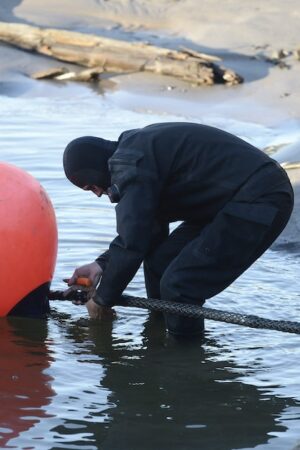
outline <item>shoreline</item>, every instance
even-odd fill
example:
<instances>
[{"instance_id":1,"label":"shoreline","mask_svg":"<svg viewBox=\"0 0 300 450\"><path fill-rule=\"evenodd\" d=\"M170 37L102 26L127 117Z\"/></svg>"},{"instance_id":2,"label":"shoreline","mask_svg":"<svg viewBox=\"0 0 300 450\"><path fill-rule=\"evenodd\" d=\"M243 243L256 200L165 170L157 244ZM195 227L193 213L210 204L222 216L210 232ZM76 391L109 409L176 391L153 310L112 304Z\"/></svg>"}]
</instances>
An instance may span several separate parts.
<instances>
[{"instance_id":1,"label":"shoreline","mask_svg":"<svg viewBox=\"0 0 300 450\"><path fill-rule=\"evenodd\" d=\"M193 87L188 83L175 78L144 73L118 75L110 80L121 91L143 94L160 97L160 105L156 102L162 111L169 106L163 100L171 101L178 99L198 104L201 112L206 107L224 115L275 126L282 121L292 119L300 119L300 62L292 52L283 58L284 68L266 60L281 49L290 52L300 49L298 30L297 0L289 0L284 8L279 0L270 0L264 7L259 0L246 1L242 5L236 0L220 5L217 0L203 0L200 8L196 0L154 0L151 4L146 0L66 0L62 3L58 0L44 0L42 7L39 0L2 0L0 7L0 17L2 21L22 23L47 28L56 28L77 31L130 41L146 41L154 45L178 50L183 46L222 58L219 64L234 70L244 78L244 83L236 86L225 86L221 85ZM41 55L31 53L0 43L0 82L4 76L21 81L20 74L24 73L24 79L36 71L61 66L72 68L80 67Z\"/></svg>"},{"instance_id":2,"label":"shoreline","mask_svg":"<svg viewBox=\"0 0 300 450\"><path fill-rule=\"evenodd\" d=\"M182 45L222 58L221 65L231 68L244 77L245 82L237 86L216 85L207 87L201 86L195 87L171 77L141 73L127 74L105 79L98 85L36 81L29 76L36 71L62 66L72 69L76 66L44 56L31 53L0 43L0 95L19 97L57 96L66 98L72 94L99 92L122 108L136 111L172 114L204 122L215 122L215 127L224 120L234 128L235 121L245 124L245 137L248 126L266 127L274 131L275 138L269 142L269 146L279 143L283 148L271 156L280 161L286 157L292 164L300 162L300 63L292 53L283 59L289 68L281 68L265 60L275 50L284 49L291 51L300 48L298 29L297 0L289 0L284 8L279 0L272 0L262 6L258 0L248 1L242 5L236 0L221 5L215 0L203 0L199 9L196 0L164 0L151 2L151 7L146 0L113 0L109 2L102 0L65 0L63 6L59 0L44 1L42 7L38 0L2 0L0 7L1 20L99 34L112 38L132 40L147 40L155 45L173 48L178 48ZM295 190L296 206L292 219L280 240L298 241L300 226L300 168L287 169Z\"/></svg>"}]
</instances>

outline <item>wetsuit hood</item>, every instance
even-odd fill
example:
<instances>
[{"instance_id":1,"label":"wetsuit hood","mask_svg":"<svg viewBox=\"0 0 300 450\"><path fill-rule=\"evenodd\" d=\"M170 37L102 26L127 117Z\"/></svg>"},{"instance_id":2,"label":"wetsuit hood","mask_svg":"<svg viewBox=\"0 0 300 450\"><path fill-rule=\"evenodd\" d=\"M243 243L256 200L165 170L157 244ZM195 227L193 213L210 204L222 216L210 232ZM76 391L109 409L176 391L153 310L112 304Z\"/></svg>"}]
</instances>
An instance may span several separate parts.
<instances>
[{"instance_id":1,"label":"wetsuit hood","mask_svg":"<svg viewBox=\"0 0 300 450\"><path fill-rule=\"evenodd\" d=\"M64 152L63 159L63 165L66 176L73 184L81 188L87 185L95 185L104 189L106 189L111 185L110 174L108 167L108 160L113 154L117 148L118 142L103 139L98 137L85 136L73 140L68 144Z\"/></svg>"}]
</instances>

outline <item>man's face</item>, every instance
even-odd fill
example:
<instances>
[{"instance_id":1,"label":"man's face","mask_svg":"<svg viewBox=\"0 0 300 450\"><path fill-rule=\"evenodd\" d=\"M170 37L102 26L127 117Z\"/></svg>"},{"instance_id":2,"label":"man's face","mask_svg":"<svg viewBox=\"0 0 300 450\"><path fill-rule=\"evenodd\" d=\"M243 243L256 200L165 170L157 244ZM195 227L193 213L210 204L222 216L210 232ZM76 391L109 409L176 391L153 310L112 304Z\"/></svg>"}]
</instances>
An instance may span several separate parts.
<instances>
[{"instance_id":1,"label":"man's face","mask_svg":"<svg viewBox=\"0 0 300 450\"><path fill-rule=\"evenodd\" d=\"M102 188L98 186L94 185L85 185L82 189L86 191L92 191L97 197L101 197L103 195L101 194L106 194L106 191Z\"/></svg>"}]
</instances>

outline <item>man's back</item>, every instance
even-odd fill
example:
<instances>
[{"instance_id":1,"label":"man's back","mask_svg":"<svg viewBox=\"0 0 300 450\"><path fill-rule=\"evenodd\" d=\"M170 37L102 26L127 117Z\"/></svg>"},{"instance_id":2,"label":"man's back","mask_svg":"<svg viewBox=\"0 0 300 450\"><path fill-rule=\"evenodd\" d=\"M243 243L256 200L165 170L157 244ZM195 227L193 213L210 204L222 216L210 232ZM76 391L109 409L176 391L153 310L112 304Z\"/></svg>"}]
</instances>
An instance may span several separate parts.
<instances>
[{"instance_id":1,"label":"man's back","mask_svg":"<svg viewBox=\"0 0 300 450\"><path fill-rule=\"evenodd\" d=\"M249 177L262 166L274 163L268 156L248 143L237 137L218 129L203 125L179 122L181 123L170 123L154 124L141 129L126 131L121 135L117 151L111 159L112 167L116 159L123 158L123 162L134 161L135 170L123 164L121 169L124 173L127 169L132 174L130 183L138 179L145 183L154 184L160 184L160 188L156 190L159 200L157 215L162 221L170 222L178 220L210 220L216 213L238 190Z\"/></svg>"}]
</instances>

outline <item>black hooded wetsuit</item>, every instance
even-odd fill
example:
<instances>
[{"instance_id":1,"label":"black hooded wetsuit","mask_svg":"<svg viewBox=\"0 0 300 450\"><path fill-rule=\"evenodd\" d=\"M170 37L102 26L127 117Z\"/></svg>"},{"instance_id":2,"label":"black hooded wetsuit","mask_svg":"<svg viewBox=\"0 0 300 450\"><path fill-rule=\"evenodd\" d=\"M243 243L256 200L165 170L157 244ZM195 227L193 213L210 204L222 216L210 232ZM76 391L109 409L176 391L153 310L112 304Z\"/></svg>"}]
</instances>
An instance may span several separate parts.
<instances>
[{"instance_id":1,"label":"black hooded wetsuit","mask_svg":"<svg viewBox=\"0 0 300 450\"><path fill-rule=\"evenodd\" d=\"M213 127L190 123L163 123L123 132L119 139L117 149L109 160L113 198L116 203L117 235L107 251L96 260L105 269L97 292L103 305L114 305L143 262L148 296L167 300L203 304L205 300L219 293L229 285L257 259L271 244L285 227L293 208L293 191L285 171L273 160L261 151L237 137ZM166 315L167 326L171 332L186 334L194 333L202 327L197 319L176 318ZM169 223L177 221L183 222L169 235Z\"/></svg>"}]
</instances>

